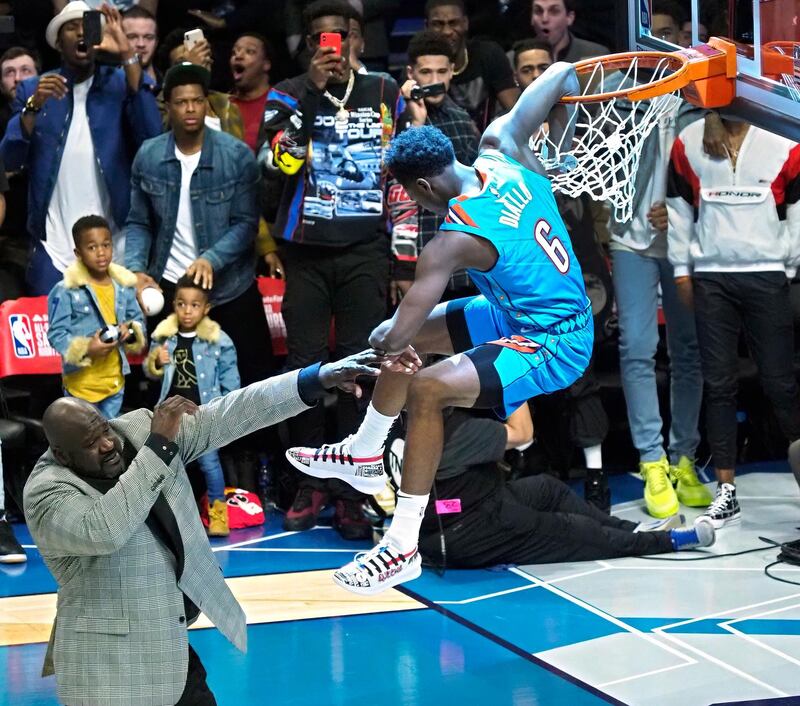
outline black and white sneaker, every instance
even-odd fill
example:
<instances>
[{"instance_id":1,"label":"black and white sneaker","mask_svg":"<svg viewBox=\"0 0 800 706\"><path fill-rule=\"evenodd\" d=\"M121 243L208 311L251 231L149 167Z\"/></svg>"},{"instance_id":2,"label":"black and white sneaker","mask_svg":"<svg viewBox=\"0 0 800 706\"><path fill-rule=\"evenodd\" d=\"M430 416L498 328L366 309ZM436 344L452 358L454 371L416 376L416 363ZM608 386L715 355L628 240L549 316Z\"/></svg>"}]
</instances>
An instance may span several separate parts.
<instances>
[{"instance_id":1,"label":"black and white sneaker","mask_svg":"<svg viewBox=\"0 0 800 706\"><path fill-rule=\"evenodd\" d=\"M0 520L0 563L22 563L26 561L27 557L24 550L16 539L10 525L3 516Z\"/></svg>"},{"instance_id":2,"label":"black and white sneaker","mask_svg":"<svg viewBox=\"0 0 800 706\"><path fill-rule=\"evenodd\" d=\"M736 495L736 489L735 485L727 483L722 483L717 486L715 497L712 503L698 519L698 520L711 523L715 529L719 529L726 525L737 523L741 521L741 510Z\"/></svg>"},{"instance_id":3,"label":"black and white sneaker","mask_svg":"<svg viewBox=\"0 0 800 706\"><path fill-rule=\"evenodd\" d=\"M382 491L386 483L386 476L384 472L383 449L368 456L354 456L349 448L353 436L348 436L345 440L337 444L326 444L318 448L302 447L289 448L286 452L286 458L294 467L308 475L319 478L335 478L344 481L362 493L373 495Z\"/></svg>"},{"instance_id":4,"label":"black and white sneaker","mask_svg":"<svg viewBox=\"0 0 800 706\"><path fill-rule=\"evenodd\" d=\"M421 573L421 556L416 546L411 552L403 553L396 548L389 538L385 538L369 551L356 554L355 559L334 573L334 582L351 592L362 595L376 594L396 585L418 578Z\"/></svg>"}]
</instances>

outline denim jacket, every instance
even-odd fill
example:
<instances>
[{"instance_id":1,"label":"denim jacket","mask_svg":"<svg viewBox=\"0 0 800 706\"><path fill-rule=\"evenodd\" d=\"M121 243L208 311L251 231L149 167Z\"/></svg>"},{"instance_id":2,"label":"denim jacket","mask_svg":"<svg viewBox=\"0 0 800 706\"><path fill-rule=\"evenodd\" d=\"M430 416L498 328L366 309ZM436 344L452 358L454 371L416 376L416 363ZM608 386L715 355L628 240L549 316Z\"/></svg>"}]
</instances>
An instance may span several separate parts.
<instances>
[{"instance_id":1,"label":"denim jacket","mask_svg":"<svg viewBox=\"0 0 800 706\"><path fill-rule=\"evenodd\" d=\"M214 271L213 303L217 305L231 301L242 294L253 282L255 274L254 240L258 229L257 183L259 176L255 158L246 144L222 132L205 128L200 161L192 176L190 187L193 220L199 256L209 260ZM126 266L134 272L146 272L157 281L162 277L175 234L181 187L181 165L175 154L175 140L171 132L145 142L134 159L131 182L131 206L126 225Z\"/></svg>"},{"instance_id":2,"label":"denim jacket","mask_svg":"<svg viewBox=\"0 0 800 706\"><path fill-rule=\"evenodd\" d=\"M76 261L65 271L63 280L52 289L48 296L48 310L49 326L47 335L51 346L61 354L64 375L92 365L92 359L87 355L89 344L95 333L106 325L101 317L98 302L90 284L88 271L80 261ZM136 298L136 278L133 273L118 265L112 264L108 267L114 288L116 320L118 324L132 322L136 340L120 348L123 375L127 375L131 370L125 353L137 353L143 350L146 343L144 318Z\"/></svg>"},{"instance_id":3,"label":"denim jacket","mask_svg":"<svg viewBox=\"0 0 800 706\"><path fill-rule=\"evenodd\" d=\"M145 77L136 94L129 91L124 69L98 65L87 98L86 110L96 156L109 193L114 221L120 229L125 222L130 203L130 165L136 149L147 139L161 133L161 119L149 76ZM32 135L28 136L21 126L21 111L29 97L35 93L40 77L32 77L19 83L12 105L13 114L0 145L0 154L7 170L13 172L28 167L29 177L28 233L35 239L44 240L46 236L46 216L57 178L72 117L73 101L71 90L62 100L48 99L36 117ZM54 72L66 77L71 84L73 77L68 70L62 68Z\"/></svg>"},{"instance_id":4,"label":"denim jacket","mask_svg":"<svg viewBox=\"0 0 800 706\"><path fill-rule=\"evenodd\" d=\"M203 405L214 399L240 387L240 378L237 366L236 350L232 341L221 329L220 325L205 316L197 326L196 335L192 342L192 353L196 371L199 396ZM178 325L176 315L172 314L158 325L152 335L150 350L144 363L145 374L154 379L162 378L161 390L158 402L162 402L170 392L176 367L172 363L157 369L155 364L160 348L166 343L172 361L178 341Z\"/></svg>"}]
</instances>

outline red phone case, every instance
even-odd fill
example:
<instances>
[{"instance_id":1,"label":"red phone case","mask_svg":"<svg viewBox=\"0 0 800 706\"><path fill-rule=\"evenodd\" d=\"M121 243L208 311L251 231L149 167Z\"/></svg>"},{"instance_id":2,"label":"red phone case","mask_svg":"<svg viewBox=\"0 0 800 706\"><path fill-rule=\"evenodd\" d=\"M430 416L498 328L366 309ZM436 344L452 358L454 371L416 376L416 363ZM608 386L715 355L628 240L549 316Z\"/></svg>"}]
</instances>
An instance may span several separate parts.
<instances>
[{"instance_id":1,"label":"red phone case","mask_svg":"<svg viewBox=\"0 0 800 706\"><path fill-rule=\"evenodd\" d=\"M341 55L341 35L337 33L326 33L324 32L320 34L320 47L325 47L330 46L334 48L336 54Z\"/></svg>"}]
</instances>

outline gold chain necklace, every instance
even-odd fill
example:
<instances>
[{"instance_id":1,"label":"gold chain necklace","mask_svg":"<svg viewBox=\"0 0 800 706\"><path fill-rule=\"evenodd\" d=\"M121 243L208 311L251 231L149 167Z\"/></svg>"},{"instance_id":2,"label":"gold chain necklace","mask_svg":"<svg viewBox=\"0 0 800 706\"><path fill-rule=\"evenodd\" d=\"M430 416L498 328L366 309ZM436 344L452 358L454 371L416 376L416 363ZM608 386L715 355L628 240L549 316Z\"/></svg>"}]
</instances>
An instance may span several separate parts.
<instances>
[{"instance_id":1,"label":"gold chain necklace","mask_svg":"<svg viewBox=\"0 0 800 706\"><path fill-rule=\"evenodd\" d=\"M469 56L468 51L465 46L464 52L465 56L465 62L462 68L458 70L453 69L452 76L458 76L464 72L468 66L469 62Z\"/></svg>"},{"instance_id":2,"label":"gold chain necklace","mask_svg":"<svg viewBox=\"0 0 800 706\"><path fill-rule=\"evenodd\" d=\"M338 108L335 117L336 123L347 123L349 119L349 114L345 106L346 103L354 87L355 73L351 68L349 78L345 93L342 99L335 98L329 91L325 90L324 95L334 106Z\"/></svg>"}]
</instances>

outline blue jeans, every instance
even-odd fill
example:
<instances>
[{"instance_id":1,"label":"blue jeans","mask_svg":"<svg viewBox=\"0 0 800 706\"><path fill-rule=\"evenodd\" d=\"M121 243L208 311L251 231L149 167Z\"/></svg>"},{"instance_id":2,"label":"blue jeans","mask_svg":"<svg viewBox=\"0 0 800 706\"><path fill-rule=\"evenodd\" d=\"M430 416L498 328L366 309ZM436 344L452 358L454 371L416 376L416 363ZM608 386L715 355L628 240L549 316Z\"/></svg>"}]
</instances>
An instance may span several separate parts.
<instances>
[{"instance_id":1,"label":"blue jeans","mask_svg":"<svg viewBox=\"0 0 800 706\"><path fill-rule=\"evenodd\" d=\"M225 500L225 487L223 471L221 466L218 451L212 450L196 459L205 478L207 489L209 507L216 500Z\"/></svg>"},{"instance_id":2,"label":"blue jeans","mask_svg":"<svg viewBox=\"0 0 800 706\"><path fill-rule=\"evenodd\" d=\"M124 386L119 392L114 394L95 403L91 403L103 417L110 420L116 418L120 412L124 395ZM72 396L65 388L63 396Z\"/></svg>"},{"instance_id":3,"label":"blue jeans","mask_svg":"<svg viewBox=\"0 0 800 706\"><path fill-rule=\"evenodd\" d=\"M661 284L671 374L670 389L671 419L668 455L673 463L682 455L693 459L699 440L698 421L703 391L703 381L693 311L687 308L678 300L673 268L668 260L642 256L631 252L614 250L613 255L613 276L619 319L621 372L631 435L642 462L656 461L665 454L657 391L654 359L658 342L658 285Z\"/></svg>"}]
</instances>

